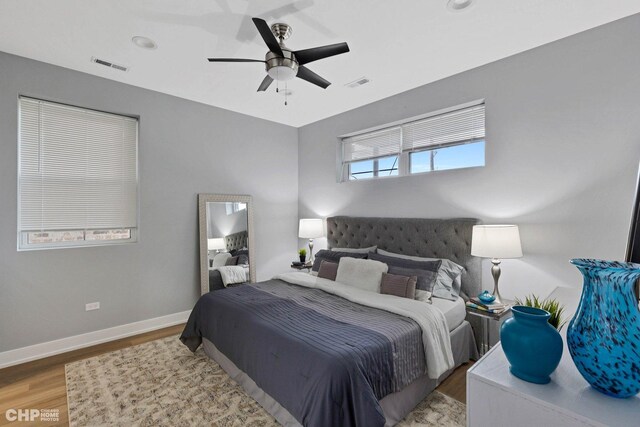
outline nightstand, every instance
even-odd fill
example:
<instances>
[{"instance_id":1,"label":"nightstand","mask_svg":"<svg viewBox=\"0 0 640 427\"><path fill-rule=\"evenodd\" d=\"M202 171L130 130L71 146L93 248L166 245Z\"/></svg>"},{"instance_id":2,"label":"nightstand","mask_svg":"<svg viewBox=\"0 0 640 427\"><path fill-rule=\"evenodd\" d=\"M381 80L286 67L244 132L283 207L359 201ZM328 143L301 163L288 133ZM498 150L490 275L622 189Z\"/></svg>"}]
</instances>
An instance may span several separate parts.
<instances>
[{"instance_id":1,"label":"nightstand","mask_svg":"<svg viewBox=\"0 0 640 427\"><path fill-rule=\"evenodd\" d=\"M302 265L293 265L293 263L290 267L293 269L299 270L303 270L305 269L308 271L310 271L313 265L313 264L308 262Z\"/></svg>"},{"instance_id":2,"label":"nightstand","mask_svg":"<svg viewBox=\"0 0 640 427\"><path fill-rule=\"evenodd\" d=\"M505 320L511 316L511 307L515 302L508 300L503 300L504 303L510 305L507 309L501 313L497 314L482 311L467 306L466 309L467 315L479 317L481 321L482 329L480 334L481 340L479 347L480 357L490 350L492 346L491 343L491 329L498 330L502 321Z\"/></svg>"},{"instance_id":3,"label":"nightstand","mask_svg":"<svg viewBox=\"0 0 640 427\"><path fill-rule=\"evenodd\" d=\"M570 356L565 339L562 358L558 367L551 375L551 383L542 385L526 382L512 375L509 371L509 364L500 344L496 345L467 371L467 426L472 427L499 426L537 427L541 426L572 427L637 426L640 412L640 395L626 399L617 399L598 392L590 386L579 373Z\"/></svg>"}]
</instances>

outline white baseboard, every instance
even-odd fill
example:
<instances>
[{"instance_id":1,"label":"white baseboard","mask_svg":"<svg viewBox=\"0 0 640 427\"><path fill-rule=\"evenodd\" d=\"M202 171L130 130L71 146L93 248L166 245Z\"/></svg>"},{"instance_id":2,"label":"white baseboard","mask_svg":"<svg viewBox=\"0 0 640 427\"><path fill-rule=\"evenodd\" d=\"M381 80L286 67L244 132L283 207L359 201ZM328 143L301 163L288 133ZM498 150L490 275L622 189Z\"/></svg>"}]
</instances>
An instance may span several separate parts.
<instances>
[{"instance_id":1,"label":"white baseboard","mask_svg":"<svg viewBox=\"0 0 640 427\"><path fill-rule=\"evenodd\" d=\"M94 345L119 339L187 322L191 310L168 315L104 329L20 348L3 352L0 352L0 369L11 366Z\"/></svg>"}]
</instances>

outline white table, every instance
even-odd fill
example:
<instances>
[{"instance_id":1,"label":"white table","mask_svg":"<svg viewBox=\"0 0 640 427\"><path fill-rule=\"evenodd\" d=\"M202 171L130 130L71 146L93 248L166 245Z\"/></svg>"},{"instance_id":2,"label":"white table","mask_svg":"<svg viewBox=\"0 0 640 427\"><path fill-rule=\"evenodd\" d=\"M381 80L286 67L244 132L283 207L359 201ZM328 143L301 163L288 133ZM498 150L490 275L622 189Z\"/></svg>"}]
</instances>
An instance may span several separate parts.
<instances>
[{"instance_id":1,"label":"white table","mask_svg":"<svg viewBox=\"0 0 640 427\"><path fill-rule=\"evenodd\" d=\"M556 371L551 376L551 382L543 386L523 381L509 373L509 364L499 343L467 371L467 426L472 427L484 427L513 426L524 427L611 426L620 427L629 426L640 427L640 395L627 399L619 399L607 396L593 389L582 377L573 363L567 348L565 339L562 361Z\"/></svg>"}]
</instances>

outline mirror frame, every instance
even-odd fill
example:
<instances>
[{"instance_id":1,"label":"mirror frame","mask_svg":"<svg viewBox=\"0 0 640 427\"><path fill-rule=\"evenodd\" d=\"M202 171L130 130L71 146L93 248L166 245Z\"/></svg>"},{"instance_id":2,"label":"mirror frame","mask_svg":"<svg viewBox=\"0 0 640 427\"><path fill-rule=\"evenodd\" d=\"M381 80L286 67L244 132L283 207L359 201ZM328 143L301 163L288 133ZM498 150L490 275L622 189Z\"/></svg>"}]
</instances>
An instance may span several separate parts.
<instances>
[{"instance_id":1,"label":"mirror frame","mask_svg":"<svg viewBox=\"0 0 640 427\"><path fill-rule=\"evenodd\" d=\"M200 282L201 296L209 292L209 275L208 256L207 233L207 220L206 209L207 203L212 202L224 203L227 202L246 203L247 207L247 224L249 257L250 283L255 283L256 279L256 264L253 219L253 211L252 196L248 195L216 194L199 193L198 198L199 230L200 264Z\"/></svg>"}]
</instances>

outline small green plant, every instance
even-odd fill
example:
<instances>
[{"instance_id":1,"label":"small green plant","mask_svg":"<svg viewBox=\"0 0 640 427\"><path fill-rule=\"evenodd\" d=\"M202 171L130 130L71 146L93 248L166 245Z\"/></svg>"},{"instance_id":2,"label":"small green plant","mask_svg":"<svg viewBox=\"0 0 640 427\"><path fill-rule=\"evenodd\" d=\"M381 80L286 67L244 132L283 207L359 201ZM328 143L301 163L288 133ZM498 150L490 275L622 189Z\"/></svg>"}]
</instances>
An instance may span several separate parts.
<instances>
[{"instance_id":1,"label":"small green plant","mask_svg":"<svg viewBox=\"0 0 640 427\"><path fill-rule=\"evenodd\" d=\"M303 248L301 250L300 248L298 252L299 256L306 256L307 252L307 250Z\"/></svg>"},{"instance_id":2,"label":"small green plant","mask_svg":"<svg viewBox=\"0 0 640 427\"><path fill-rule=\"evenodd\" d=\"M559 331L561 330L566 323L566 319L563 318L564 310L564 305L561 305L556 299L547 299L543 300L532 294L525 297L524 302L516 297L515 304L542 309L548 311L551 315L548 322Z\"/></svg>"}]
</instances>

